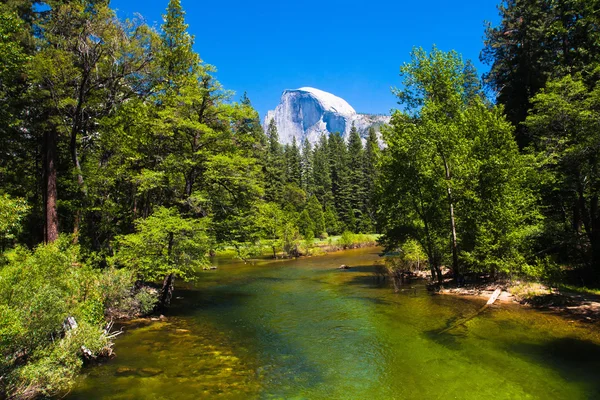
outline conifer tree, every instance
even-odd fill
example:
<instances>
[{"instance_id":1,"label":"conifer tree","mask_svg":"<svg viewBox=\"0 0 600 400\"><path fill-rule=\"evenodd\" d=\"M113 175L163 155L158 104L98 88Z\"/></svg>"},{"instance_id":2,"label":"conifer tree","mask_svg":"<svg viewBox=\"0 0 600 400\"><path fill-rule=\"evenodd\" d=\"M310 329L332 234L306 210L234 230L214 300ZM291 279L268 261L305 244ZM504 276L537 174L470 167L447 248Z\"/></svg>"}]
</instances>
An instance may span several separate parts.
<instances>
[{"instance_id":1,"label":"conifer tree","mask_svg":"<svg viewBox=\"0 0 600 400\"><path fill-rule=\"evenodd\" d=\"M291 145L286 145L285 148L286 177L286 182L297 186L300 188L302 184L302 175L301 158L300 151L297 144L295 136Z\"/></svg>"},{"instance_id":2,"label":"conifer tree","mask_svg":"<svg viewBox=\"0 0 600 400\"><path fill-rule=\"evenodd\" d=\"M264 172L265 178L265 199L268 201L272 201L281 204L284 185L284 172L285 166L283 150L282 146L279 142L279 138L276 124L274 119L270 121L267 131L267 146L266 163Z\"/></svg>"},{"instance_id":3,"label":"conifer tree","mask_svg":"<svg viewBox=\"0 0 600 400\"><path fill-rule=\"evenodd\" d=\"M366 197L364 171L364 151L361 138L354 124L350 131L348 143L348 165L349 177L348 181L349 189L349 206L352 211L352 215L354 219L354 225L349 226L349 229L355 231L365 231L368 227L363 226L363 221L366 214Z\"/></svg>"},{"instance_id":4,"label":"conifer tree","mask_svg":"<svg viewBox=\"0 0 600 400\"><path fill-rule=\"evenodd\" d=\"M313 167L313 171L312 171L314 187L313 193L317 196L318 201L325 207L329 204L333 204L332 185L328 149L328 143L327 136L323 134L314 149L312 163Z\"/></svg>"},{"instance_id":5,"label":"conifer tree","mask_svg":"<svg viewBox=\"0 0 600 400\"><path fill-rule=\"evenodd\" d=\"M307 193L313 193L314 191L313 161L313 152L311 144L307 138L305 138L302 144L301 169L302 167L302 189Z\"/></svg>"},{"instance_id":6,"label":"conifer tree","mask_svg":"<svg viewBox=\"0 0 600 400\"><path fill-rule=\"evenodd\" d=\"M316 196L314 195L309 198L306 208L313 223L313 232L315 236L319 236L326 232L326 229L323 209Z\"/></svg>"},{"instance_id":7,"label":"conifer tree","mask_svg":"<svg viewBox=\"0 0 600 400\"><path fill-rule=\"evenodd\" d=\"M341 134L334 133L329 136L328 148L332 185L332 192L335 208L340 221L343 223L346 229L354 229L353 223L355 218L350 213L351 208L350 199L350 193L348 161L347 147Z\"/></svg>"},{"instance_id":8,"label":"conifer tree","mask_svg":"<svg viewBox=\"0 0 600 400\"><path fill-rule=\"evenodd\" d=\"M376 133L374 128L370 128L366 143L364 158L364 172L365 208L366 212L365 221L365 228L369 231L374 231L376 222L377 203L376 198L376 183L378 179L378 164L380 156L380 150Z\"/></svg>"}]
</instances>

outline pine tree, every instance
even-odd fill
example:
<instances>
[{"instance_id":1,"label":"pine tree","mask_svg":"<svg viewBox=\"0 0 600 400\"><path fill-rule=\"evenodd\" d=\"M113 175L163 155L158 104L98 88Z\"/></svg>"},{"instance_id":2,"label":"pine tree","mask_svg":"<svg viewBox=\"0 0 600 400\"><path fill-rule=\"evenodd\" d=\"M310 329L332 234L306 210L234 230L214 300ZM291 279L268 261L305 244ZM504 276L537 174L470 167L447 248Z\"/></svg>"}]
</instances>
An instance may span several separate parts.
<instances>
[{"instance_id":1,"label":"pine tree","mask_svg":"<svg viewBox=\"0 0 600 400\"><path fill-rule=\"evenodd\" d=\"M305 138L302 144L301 169L302 167L302 189L308 194L312 194L314 191L313 161L313 152L311 144L307 138Z\"/></svg>"},{"instance_id":2,"label":"pine tree","mask_svg":"<svg viewBox=\"0 0 600 400\"><path fill-rule=\"evenodd\" d=\"M329 204L333 204L332 185L328 149L328 143L327 136L323 134L314 149L312 162L313 168L312 172L314 187L313 192L321 204L325 207Z\"/></svg>"},{"instance_id":3,"label":"pine tree","mask_svg":"<svg viewBox=\"0 0 600 400\"><path fill-rule=\"evenodd\" d=\"M480 58L492 67L484 79L497 91L497 101L504 105L507 117L517 128L517 139L521 149L530 143L530 137L520 123L524 121L531 107L530 99L544 87L548 79L557 78L578 72L582 73L585 80L593 84L597 79L595 70L600 60L600 49L597 44L600 39L600 31L596 28L600 21L599 13L600 0L504 0L499 7L501 22L497 27L488 24L485 34L485 46Z\"/></svg>"},{"instance_id":4,"label":"pine tree","mask_svg":"<svg viewBox=\"0 0 600 400\"><path fill-rule=\"evenodd\" d=\"M364 151L361 138L354 124L350 131L348 143L348 163L349 177L348 181L349 189L349 206L352 211L352 215L354 220L354 225L350 225L349 229L355 232L364 231L369 228L362 225L362 223L366 215L366 196L364 170Z\"/></svg>"},{"instance_id":5,"label":"pine tree","mask_svg":"<svg viewBox=\"0 0 600 400\"><path fill-rule=\"evenodd\" d=\"M326 230L324 215L323 209L316 196L312 195L307 204L306 209L307 209L311 219L313 222L313 233L317 236L321 236Z\"/></svg>"},{"instance_id":6,"label":"pine tree","mask_svg":"<svg viewBox=\"0 0 600 400\"><path fill-rule=\"evenodd\" d=\"M299 149L295 137L294 137L291 145L286 145L285 148L284 155L286 166L285 168L286 172L286 182L290 184L294 184L300 188L302 184L302 171L300 150Z\"/></svg>"},{"instance_id":7,"label":"pine tree","mask_svg":"<svg viewBox=\"0 0 600 400\"><path fill-rule=\"evenodd\" d=\"M282 199L284 184L285 163L284 158L282 145L279 142L277 127L273 118L270 122L267 131L267 142L268 140L266 159L267 160L264 173L265 177L265 199L268 201L272 201L282 205Z\"/></svg>"},{"instance_id":8,"label":"pine tree","mask_svg":"<svg viewBox=\"0 0 600 400\"><path fill-rule=\"evenodd\" d=\"M353 229L354 216L350 214L351 207L350 200L351 195L350 193L348 159L347 148L343 138L340 133L334 133L329 136L328 149L330 167L332 184L332 192L335 208L339 219L344 225L345 229Z\"/></svg>"},{"instance_id":9,"label":"pine tree","mask_svg":"<svg viewBox=\"0 0 600 400\"><path fill-rule=\"evenodd\" d=\"M373 232L376 224L377 201L376 184L379 178L378 175L379 170L378 165L380 154L380 150L377 135L374 128L370 128L366 143L364 163L364 172L365 208L366 212L364 225L369 231Z\"/></svg>"}]
</instances>

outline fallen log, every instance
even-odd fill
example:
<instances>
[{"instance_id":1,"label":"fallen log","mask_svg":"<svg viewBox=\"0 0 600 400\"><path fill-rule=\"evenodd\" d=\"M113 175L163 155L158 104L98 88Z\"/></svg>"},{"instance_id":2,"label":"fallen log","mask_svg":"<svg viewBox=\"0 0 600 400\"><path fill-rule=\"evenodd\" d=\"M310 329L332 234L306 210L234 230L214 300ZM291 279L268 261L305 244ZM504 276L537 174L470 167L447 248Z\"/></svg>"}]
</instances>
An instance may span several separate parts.
<instances>
[{"instance_id":1,"label":"fallen log","mask_svg":"<svg viewBox=\"0 0 600 400\"><path fill-rule=\"evenodd\" d=\"M464 324L472 319L476 317L484 311L491 305L496 301L502 292L502 290L498 288L493 293L484 306L480 308L477 312L468 317L464 318L458 319L455 323L439 332L439 334L445 333L459 326Z\"/></svg>"}]
</instances>

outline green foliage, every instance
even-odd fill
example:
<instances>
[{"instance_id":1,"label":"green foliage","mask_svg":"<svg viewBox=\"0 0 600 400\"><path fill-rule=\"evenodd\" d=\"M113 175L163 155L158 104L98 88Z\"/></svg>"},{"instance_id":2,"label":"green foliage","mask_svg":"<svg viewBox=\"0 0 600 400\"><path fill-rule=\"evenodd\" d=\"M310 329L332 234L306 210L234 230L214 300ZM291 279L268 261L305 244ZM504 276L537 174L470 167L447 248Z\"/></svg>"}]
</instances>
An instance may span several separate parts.
<instances>
[{"instance_id":1,"label":"green foliage","mask_svg":"<svg viewBox=\"0 0 600 400\"><path fill-rule=\"evenodd\" d=\"M313 232L316 235L320 235L326 231L325 224L324 215L323 210L321 205L315 196L311 196L307 204L306 209L310 218L312 222Z\"/></svg>"},{"instance_id":2,"label":"green foliage","mask_svg":"<svg viewBox=\"0 0 600 400\"><path fill-rule=\"evenodd\" d=\"M407 110L394 112L390 129L384 130L384 137L388 145L384 155L381 180L383 209L380 215L385 234L382 242L391 248L408 239L416 240L427 253L429 264L437 273L441 264L453 262L455 270L461 265L470 269L509 272L515 264L523 263L526 239L537 219L534 194L528 189L529 167L526 159L519 154L512 135L512 127L505 120L500 109L488 105L477 92L470 91L472 75L466 72L466 67L456 52L444 53L435 48L428 54L419 48L413 52L412 61L401 68L405 80L402 90L395 91ZM456 250L451 254L453 232L453 226L456 233Z\"/></svg>"},{"instance_id":3,"label":"green foliage","mask_svg":"<svg viewBox=\"0 0 600 400\"><path fill-rule=\"evenodd\" d=\"M80 263L79 247L72 245L72 238L64 236L52 244L39 246L33 252L18 247L7 254L8 264L0 269L0 370L9 394L17 398L37 395L54 396L69 389L73 383L73 378L83 364L82 348L86 348L94 355L100 355L110 344L102 329L104 322L104 303L112 296L106 290L112 288L106 284L109 274L93 270ZM75 317L78 327L66 330L63 324L67 317ZM132 281L128 281L130 291Z\"/></svg>"},{"instance_id":4,"label":"green foliage","mask_svg":"<svg viewBox=\"0 0 600 400\"><path fill-rule=\"evenodd\" d=\"M118 248L115 257L115 262L132 269L140 279L148 281L155 281L168 275L173 274L185 279L193 279L193 272L197 271L207 263L207 255L209 248L209 243L206 231L206 221L202 219L183 218L174 208L159 207L150 217L136 221L136 232L128 235L124 235L117 238Z\"/></svg>"},{"instance_id":5,"label":"green foliage","mask_svg":"<svg viewBox=\"0 0 600 400\"><path fill-rule=\"evenodd\" d=\"M286 222L283 227L281 238L281 246L283 250L287 255L292 257L296 257L300 255L300 247L301 237L300 233L295 225L291 222Z\"/></svg>"},{"instance_id":6,"label":"green foliage","mask_svg":"<svg viewBox=\"0 0 600 400\"><path fill-rule=\"evenodd\" d=\"M342 233L342 234L339 239L338 239L336 244L341 247L345 249L351 248L355 241L354 238L354 234L347 230Z\"/></svg>"},{"instance_id":7,"label":"green foliage","mask_svg":"<svg viewBox=\"0 0 600 400\"><path fill-rule=\"evenodd\" d=\"M338 218L338 216L333 206L329 205L326 209L324 214L324 218L325 228L326 232L331 235L338 235L341 231L341 224Z\"/></svg>"},{"instance_id":8,"label":"green foliage","mask_svg":"<svg viewBox=\"0 0 600 400\"><path fill-rule=\"evenodd\" d=\"M23 227L23 220L29 211L30 208L24 199L16 198L15 200L6 194L0 194L0 248L4 249L9 242L13 241L21 231Z\"/></svg>"},{"instance_id":9,"label":"green foliage","mask_svg":"<svg viewBox=\"0 0 600 400\"><path fill-rule=\"evenodd\" d=\"M532 134L533 144L531 150L542 163L541 168L543 180L541 188L548 218L545 237L549 239L551 245L562 249L561 253L570 255L571 260L593 265L596 277L600 276L600 215L598 209L598 199L600 195L600 144L598 114L600 107L600 84L589 88L579 75L574 77L569 76L551 82L532 99L533 108L525 123ZM578 249L579 255L570 249ZM558 240L553 239L558 234Z\"/></svg>"},{"instance_id":10,"label":"green foliage","mask_svg":"<svg viewBox=\"0 0 600 400\"><path fill-rule=\"evenodd\" d=\"M517 126L517 138L520 146L524 147L531 142L524 128L517 125L526 119L530 105L530 99L542 89L548 80L579 72L592 82L596 80L594 70L598 65L600 54L597 44L600 37L598 30L590 28L599 24L598 10L600 3L596 0L522 1L512 0L503 0L499 7L501 21L498 26L487 25L485 36L485 47L480 58L492 67L484 79L497 91L497 101L504 105L508 120Z\"/></svg>"}]
</instances>

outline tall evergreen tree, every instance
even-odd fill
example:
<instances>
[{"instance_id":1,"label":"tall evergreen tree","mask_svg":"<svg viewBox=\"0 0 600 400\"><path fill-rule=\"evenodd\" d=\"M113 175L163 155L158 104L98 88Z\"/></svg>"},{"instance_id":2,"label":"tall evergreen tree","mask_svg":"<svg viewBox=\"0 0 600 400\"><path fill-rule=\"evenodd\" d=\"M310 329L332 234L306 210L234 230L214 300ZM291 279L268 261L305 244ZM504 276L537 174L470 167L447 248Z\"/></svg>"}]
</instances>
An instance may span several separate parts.
<instances>
[{"instance_id":1,"label":"tall evergreen tree","mask_svg":"<svg viewBox=\"0 0 600 400\"><path fill-rule=\"evenodd\" d=\"M312 171L313 193L321 204L325 207L330 204L333 204L331 173L329 161L328 146L328 141L327 137L324 133L315 147L313 152L312 165L313 167Z\"/></svg>"},{"instance_id":2,"label":"tall evergreen tree","mask_svg":"<svg viewBox=\"0 0 600 400\"><path fill-rule=\"evenodd\" d=\"M295 185L300 188L302 184L302 176L301 155L295 137L294 137L291 145L286 145L285 148L284 155L286 167L285 166L286 174L286 182Z\"/></svg>"},{"instance_id":3,"label":"tall evergreen tree","mask_svg":"<svg viewBox=\"0 0 600 400\"><path fill-rule=\"evenodd\" d=\"M365 180L364 180L366 220L367 229L372 232L375 228L376 223L377 201L377 196L376 183L379 178L379 168L378 164L380 159L380 150L377 135L374 128L370 128L366 142L365 151L364 174Z\"/></svg>"},{"instance_id":4,"label":"tall evergreen tree","mask_svg":"<svg viewBox=\"0 0 600 400\"><path fill-rule=\"evenodd\" d=\"M313 151L312 146L308 139L309 138L305 138L302 144L301 166L302 170L302 189L307 193L313 193L314 191L313 161Z\"/></svg>"},{"instance_id":5,"label":"tall evergreen tree","mask_svg":"<svg viewBox=\"0 0 600 400\"><path fill-rule=\"evenodd\" d=\"M284 184L284 175L285 163L284 159L283 148L279 141L279 137L276 124L274 119L272 119L269 124L267 131L267 138L268 142L266 158L267 162L265 168L265 197L267 201L272 201L282 205L282 196Z\"/></svg>"},{"instance_id":6,"label":"tall evergreen tree","mask_svg":"<svg viewBox=\"0 0 600 400\"><path fill-rule=\"evenodd\" d=\"M485 79L497 93L497 101L504 105L508 119L517 127L517 138L520 146L524 147L530 143L530 138L519 124L524 121L531 105L529 100L542 89L549 78L555 78L580 71L593 82L597 79L593 73L600 60L600 48L596 45L600 39L600 31L596 28L600 21L600 0L504 0L499 7L501 21L498 26L488 25L486 30L485 47L481 55L481 60L492 66Z\"/></svg>"},{"instance_id":7,"label":"tall evergreen tree","mask_svg":"<svg viewBox=\"0 0 600 400\"><path fill-rule=\"evenodd\" d=\"M355 225L348 228L356 232L368 230L368 226L364 226L364 220L366 216L366 195L364 169L364 149L362 144L362 140L354 124L350 131L348 142L348 167L349 177L348 181L349 189L349 203L354 219Z\"/></svg>"},{"instance_id":8,"label":"tall evergreen tree","mask_svg":"<svg viewBox=\"0 0 600 400\"><path fill-rule=\"evenodd\" d=\"M350 173L348 165L348 154L346 144L340 133L334 133L329 136L328 149L331 175L332 185L332 191L334 203L339 219L344 225L346 229L354 229L355 218L352 212L350 199L351 197L349 180L350 178Z\"/></svg>"}]
</instances>

